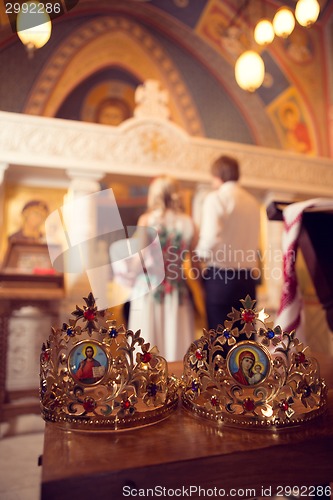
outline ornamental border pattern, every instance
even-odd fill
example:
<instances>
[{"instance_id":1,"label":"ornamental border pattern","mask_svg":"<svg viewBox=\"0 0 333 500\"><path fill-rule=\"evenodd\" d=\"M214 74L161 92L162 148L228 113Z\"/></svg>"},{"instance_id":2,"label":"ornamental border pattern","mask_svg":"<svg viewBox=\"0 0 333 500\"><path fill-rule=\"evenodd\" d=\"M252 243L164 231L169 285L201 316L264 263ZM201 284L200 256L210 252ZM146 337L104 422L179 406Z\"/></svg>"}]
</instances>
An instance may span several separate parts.
<instances>
[{"instance_id":1,"label":"ornamental border pattern","mask_svg":"<svg viewBox=\"0 0 333 500\"><path fill-rule=\"evenodd\" d=\"M197 182L209 182L209 168L212 160L221 154L232 154L240 160L242 171L242 183L246 186L263 190L293 192L307 195L332 197L333 187L333 160L326 158L314 157L256 146L189 136L183 129L167 120L138 118L131 118L117 127L5 112L0 112L0 163L67 170L82 172L100 171L104 173L114 173L147 176L169 173L177 178Z\"/></svg>"}]
</instances>

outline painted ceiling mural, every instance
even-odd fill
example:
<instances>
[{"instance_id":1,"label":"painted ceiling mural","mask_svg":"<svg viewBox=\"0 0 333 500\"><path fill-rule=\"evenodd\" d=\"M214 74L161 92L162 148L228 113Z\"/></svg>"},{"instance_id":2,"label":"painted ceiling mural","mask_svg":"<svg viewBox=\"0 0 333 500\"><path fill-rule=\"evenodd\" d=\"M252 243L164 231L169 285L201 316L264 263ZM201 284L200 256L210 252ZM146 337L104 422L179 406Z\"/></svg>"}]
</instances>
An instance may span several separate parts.
<instances>
[{"instance_id":1,"label":"painted ceiling mural","mask_svg":"<svg viewBox=\"0 0 333 500\"><path fill-rule=\"evenodd\" d=\"M0 108L5 110L117 125L133 115L135 88L147 79L157 79L169 95L170 118L192 135L228 140L288 150L308 154L328 155L327 56L324 41L324 26L331 13L327 1L321 1L321 14L318 22L309 29L297 26L289 39L277 39L268 47L260 50L266 69L264 84L254 93L250 94L237 87L234 76L234 64L239 55L253 45L252 32L256 21L264 14L271 19L281 2L255 0L251 2L218 0L79 0L69 12L55 20L51 40L29 60L21 43L9 28L2 2L0 5ZM295 2L284 2L294 8Z\"/></svg>"}]
</instances>

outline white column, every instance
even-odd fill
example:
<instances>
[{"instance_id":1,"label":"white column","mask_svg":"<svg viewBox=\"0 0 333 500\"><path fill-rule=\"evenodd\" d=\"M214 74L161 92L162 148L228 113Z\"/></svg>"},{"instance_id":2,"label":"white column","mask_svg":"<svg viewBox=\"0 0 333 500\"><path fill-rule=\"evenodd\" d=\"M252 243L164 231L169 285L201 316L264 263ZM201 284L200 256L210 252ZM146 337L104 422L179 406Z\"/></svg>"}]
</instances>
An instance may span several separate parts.
<instances>
[{"instance_id":1,"label":"white column","mask_svg":"<svg viewBox=\"0 0 333 500\"><path fill-rule=\"evenodd\" d=\"M65 223L70 242L84 242L91 239L92 235L96 234L97 217L98 217L96 204L91 202L87 199L81 205L79 199L101 191L100 180L105 176L104 172L96 171L89 172L85 171L70 170L66 172L70 179L70 183L67 195L65 197L65 205L64 209L66 210L66 204L78 203L80 207L79 213L71 213L71 209L66 212ZM71 272L71 269L75 269L77 262L70 262L76 257L71 255L67 263L69 271L65 273L65 279L68 297L69 301L75 309L75 304L82 304L82 297L86 297L91 290L91 286L86 271L85 267L90 260L89 252L92 249L88 249L81 245L80 252L81 261L83 265L80 273ZM108 283L104 283L102 286L106 287Z\"/></svg>"}]
</instances>

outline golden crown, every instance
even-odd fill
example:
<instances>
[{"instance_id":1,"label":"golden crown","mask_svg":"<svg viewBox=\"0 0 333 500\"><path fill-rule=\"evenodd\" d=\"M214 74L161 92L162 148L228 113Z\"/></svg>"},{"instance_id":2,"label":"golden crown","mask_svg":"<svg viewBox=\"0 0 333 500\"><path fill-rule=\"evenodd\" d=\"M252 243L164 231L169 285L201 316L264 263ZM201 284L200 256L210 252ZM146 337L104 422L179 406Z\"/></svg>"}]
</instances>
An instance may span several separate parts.
<instances>
[{"instance_id":1,"label":"golden crown","mask_svg":"<svg viewBox=\"0 0 333 500\"><path fill-rule=\"evenodd\" d=\"M109 310L98 311L91 293L84 299L85 305L72 312L72 318L59 329L52 328L49 339L43 344L40 359L40 397L43 419L74 429L104 429L113 430L130 428L150 424L165 418L176 408L178 400L178 381L174 376L169 377L166 360L140 336L140 330L134 332L116 324Z\"/></svg>"},{"instance_id":2,"label":"golden crown","mask_svg":"<svg viewBox=\"0 0 333 500\"><path fill-rule=\"evenodd\" d=\"M222 424L274 430L300 424L321 415L325 409L327 401L327 389L324 380L320 378L318 362L310 353L309 348L304 346L295 336L295 331L287 333L267 322L268 315L263 310L257 311L255 307L255 301L248 296L241 302L242 306L239 311L233 308L223 326L219 325L216 330L205 331L201 338L192 343L184 359L184 366L182 400L184 407L196 415Z\"/></svg>"}]
</instances>

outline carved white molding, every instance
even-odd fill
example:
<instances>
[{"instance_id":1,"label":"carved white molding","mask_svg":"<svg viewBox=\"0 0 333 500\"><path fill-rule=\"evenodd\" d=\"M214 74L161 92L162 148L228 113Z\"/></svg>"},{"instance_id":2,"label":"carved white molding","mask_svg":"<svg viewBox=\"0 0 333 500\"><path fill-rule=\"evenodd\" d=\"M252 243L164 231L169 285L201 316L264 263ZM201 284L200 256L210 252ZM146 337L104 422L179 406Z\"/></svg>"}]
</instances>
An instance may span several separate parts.
<instances>
[{"instance_id":1,"label":"carved white molding","mask_svg":"<svg viewBox=\"0 0 333 500\"><path fill-rule=\"evenodd\" d=\"M152 176L167 172L175 177L200 182L208 182L210 165L213 159L224 153L236 156L241 161L242 183L246 186L269 191L295 192L306 196L333 196L333 162L329 159L309 156L283 151L238 143L201 138L191 137L178 126L166 120L158 119L131 118L117 127L5 112L0 112L0 162L45 168L61 169L66 172L98 172Z\"/></svg>"}]
</instances>

